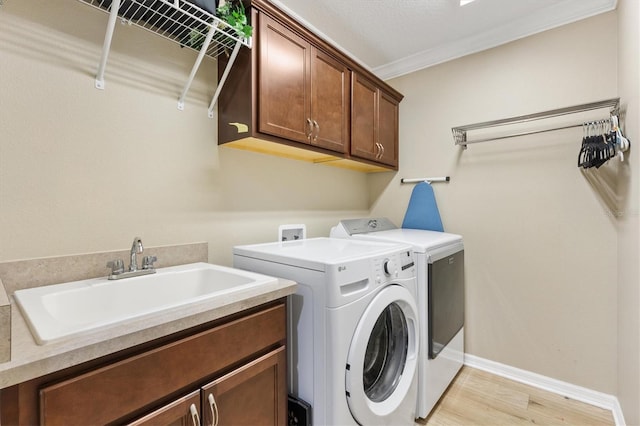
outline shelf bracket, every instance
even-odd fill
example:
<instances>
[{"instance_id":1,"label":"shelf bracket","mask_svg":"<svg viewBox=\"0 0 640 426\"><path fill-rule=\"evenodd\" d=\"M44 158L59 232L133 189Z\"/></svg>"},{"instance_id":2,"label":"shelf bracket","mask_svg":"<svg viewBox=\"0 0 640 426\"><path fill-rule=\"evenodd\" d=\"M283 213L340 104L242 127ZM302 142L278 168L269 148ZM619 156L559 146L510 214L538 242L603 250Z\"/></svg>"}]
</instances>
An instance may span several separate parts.
<instances>
[{"instance_id":1,"label":"shelf bracket","mask_svg":"<svg viewBox=\"0 0 640 426\"><path fill-rule=\"evenodd\" d=\"M219 81L218 85L208 109L208 117L213 119L213 110L216 103L223 87L230 71L234 63L239 51L242 43L238 40L235 45L228 62L226 66L222 76Z\"/></svg>"},{"instance_id":2,"label":"shelf bracket","mask_svg":"<svg viewBox=\"0 0 640 426\"><path fill-rule=\"evenodd\" d=\"M103 47L101 59L99 64L95 82L95 88L103 90L105 86L104 76L108 57L114 32L120 6L120 0L113 0L109 16Z\"/></svg>"},{"instance_id":3,"label":"shelf bracket","mask_svg":"<svg viewBox=\"0 0 640 426\"><path fill-rule=\"evenodd\" d=\"M205 55L215 59L222 53L226 53L235 42L231 56L217 87L212 101L208 109L208 116L213 118L213 109L242 44L250 49L252 45L251 37L247 38L233 29L229 24L207 11L202 9L191 0L79 0L109 15L100 62L96 73L95 88L105 89L105 72L117 21L119 19L135 25L197 52L197 56L188 79L178 99L178 110L184 110L185 99ZM185 43L185 33L190 39L195 32L198 40L204 35L202 45L199 49L191 43Z\"/></svg>"},{"instance_id":4,"label":"shelf bracket","mask_svg":"<svg viewBox=\"0 0 640 426\"><path fill-rule=\"evenodd\" d=\"M184 101L187 93L195 77L196 73L199 68L206 53L213 36L217 30L216 30L215 26L211 26L202 45L187 81L178 101L178 110L184 110Z\"/></svg>"}]
</instances>

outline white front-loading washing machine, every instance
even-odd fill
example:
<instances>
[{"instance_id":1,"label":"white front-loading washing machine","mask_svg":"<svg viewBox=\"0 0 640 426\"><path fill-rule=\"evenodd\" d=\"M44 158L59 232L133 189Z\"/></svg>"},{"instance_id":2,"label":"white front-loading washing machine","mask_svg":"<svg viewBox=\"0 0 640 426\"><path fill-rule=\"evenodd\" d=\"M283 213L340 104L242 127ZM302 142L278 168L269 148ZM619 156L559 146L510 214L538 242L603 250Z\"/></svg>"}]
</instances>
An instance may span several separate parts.
<instances>
[{"instance_id":1,"label":"white front-loading washing machine","mask_svg":"<svg viewBox=\"0 0 640 426\"><path fill-rule=\"evenodd\" d=\"M233 247L234 267L292 280L298 283L296 293L288 300L288 353L289 393L311 404L312 425L414 425L417 391L417 362L419 347L419 315L416 300L416 270L410 245L328 238L309 239Z\"/></svg>"},{"instance_id":2,"label":"white front-loading washing machine","mask_svg":"<svg viewBox=\"0 0 640 426\"><path fill-rule=\"evenodd\" d=\"M422 418L427 417L464 363L464 249L462 236L455 234L426 230L398 228L388 218L364 218L344 220L331 229L331 237L370 241L398 242L412 245L417 271L417 298L421 320L420 327L419 383L416 416Z\"/></svg>"}]
</instances>

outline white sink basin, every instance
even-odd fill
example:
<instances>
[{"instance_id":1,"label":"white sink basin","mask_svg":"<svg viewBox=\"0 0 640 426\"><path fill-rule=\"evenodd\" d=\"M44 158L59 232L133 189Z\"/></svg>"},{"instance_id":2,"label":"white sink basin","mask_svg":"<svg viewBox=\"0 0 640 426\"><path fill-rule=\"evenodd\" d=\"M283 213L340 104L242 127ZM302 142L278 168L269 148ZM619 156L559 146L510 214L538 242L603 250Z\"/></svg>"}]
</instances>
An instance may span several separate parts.
<instances>
[{"instance_id":1,"label":"white sink basin","mask_svg":"<svg viewBox=\"0 0 640 426\"><path fill-rule=\"evenodd\" d=\"M38 344L44 344L90 332L110 326L175 310L259 286L277 283L276 278L237 269L205 263L196 263L172 267L160 268L154 274L109 281L106 277L26 289L15 291L14 296L32 333Z\"/></svg>"}]
</instances>

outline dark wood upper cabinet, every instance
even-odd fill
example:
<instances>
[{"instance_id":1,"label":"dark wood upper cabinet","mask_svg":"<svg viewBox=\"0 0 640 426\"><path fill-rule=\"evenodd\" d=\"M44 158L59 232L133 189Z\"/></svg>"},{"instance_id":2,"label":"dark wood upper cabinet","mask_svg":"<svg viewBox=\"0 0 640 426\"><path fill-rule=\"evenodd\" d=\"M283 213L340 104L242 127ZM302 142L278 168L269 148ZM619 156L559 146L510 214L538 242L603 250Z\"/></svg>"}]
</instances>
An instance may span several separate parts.
<instances>
[{"instance_id":1,"label":"dark wood upper cabinet","mask_svg":"<svg viewBox=\"0 0 640 426\"><path fill-rule=\"evenodd\" d=\"M346 66L320 50L282 25L264 14L259 14L259 87L260 93L258 115L260 132L342 153L346 152L349 136L348 132L349 80L350 71Z\"/></svg>"},{"instance_id":2,"label":"dark wood upper cabinet","mask_svg":"<svg viewBox=\"0 0 640 426\"><path fill-rule=\"evenodd\" d=\"M385 171L397 168L398 135L397 114L402 95L334 47L312 33L266 0L251 0L247 5L254 28L253 49L241 49L218 99L218 143L244 149L365 171ZM376 94L375 105L363 99L352 82L366 80ZM226 65L226 59L222 56L217 62L220 76ZM367 127L361 118L370 113L371 126ZM376 132L375 139L364 134L364 130ZM366 143L373 144L366 155ZM385 147L376 152L378 142ZM395 122L389 122L386 116L394 118ZM385 104L386 99L392 101L390 105Z\"/></svg>"},{"instance_id":3,"label":"dark wood upper cabinet","mask_svg":"<svg viewBox=\"0 0 640 426\"><path fill-rule=\"evenodd\" d=\"M382 148L382 154L380 158L381 162L397 168L398 167L399 133L399 103L395 98L385 91L378 89L378 95L379 99L377 120L378 140Z\"/></svg>"},{"instance_id":4,"label":"dark wood upper cabinet","mask_svg":"<svg viewBox=\"0 0 640 426\"><path fill-rule=\"evenodd\" d=\"M312 124L311 143L320 147L343 153L347 152L350 139L349 129L350 79L351 72L345 65L318 49L312 47L312 62L311 109Z\"/></svg>"},{"instance_id":5,"label":"dark wood upper cabinet","mask_svg":"<svg viewBox=\"0 0 640 426\"><path fill-rule=\"evenodd\" d=\"M259 63L258 67L260 96L258 98L259 106L258 110L259 126L259 131L279 137L304 143L310 143L311 125L311 71L310 67L311 59L311 47L308 42L264 14L260 14L258 27L259 35L258 45Z\"/></svg>"},{"instance_id":6,"label":"dark wood upper cabinet","mask_svg":"<svg viewBox=\"0 0 640 426\"><path fill-rule=\"evenodd\" d=\"M376 161L397 168L398 164L398 138L399 102L368 79L354 72L352 82L352 96L351 117L352 125L351 156Z\"/></svg>"}]
</instances>

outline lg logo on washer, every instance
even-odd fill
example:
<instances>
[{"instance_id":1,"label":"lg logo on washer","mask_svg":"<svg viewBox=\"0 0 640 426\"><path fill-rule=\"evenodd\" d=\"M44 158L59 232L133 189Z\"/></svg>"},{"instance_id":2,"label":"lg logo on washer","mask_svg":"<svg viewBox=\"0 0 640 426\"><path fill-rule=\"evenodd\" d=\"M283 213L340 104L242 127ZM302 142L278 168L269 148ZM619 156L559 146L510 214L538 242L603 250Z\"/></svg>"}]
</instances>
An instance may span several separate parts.
<instances>
[{"instance_id":1,"label":"lg logo on washer","mask_svg":"<svg viewBox=\"0 0 640 426\"><path fill-rule=\"evenodd\" d=\"M338 272L341 272L346 270L348 268L345 266L338 266Z\"/></svg>"}]
</instances>

